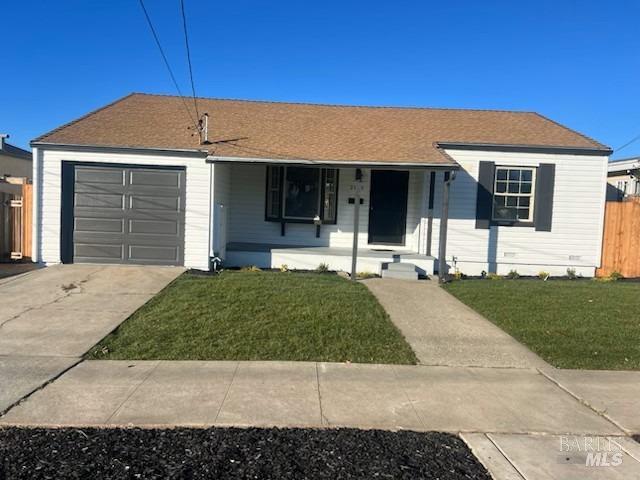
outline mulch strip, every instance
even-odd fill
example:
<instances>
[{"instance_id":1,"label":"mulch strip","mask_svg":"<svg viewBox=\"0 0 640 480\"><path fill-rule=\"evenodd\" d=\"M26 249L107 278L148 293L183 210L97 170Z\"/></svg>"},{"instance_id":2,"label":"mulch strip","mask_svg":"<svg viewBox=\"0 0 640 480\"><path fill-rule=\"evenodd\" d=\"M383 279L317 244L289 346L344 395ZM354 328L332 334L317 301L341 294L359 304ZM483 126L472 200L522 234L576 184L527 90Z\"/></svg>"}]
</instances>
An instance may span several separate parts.
<instances>
[{"instance_id":1,"label":"mulch strip","mask_svg":"<svg viewBox=\"0 0 640 480\"><path fill-rule=\"evenodd\" d=\"M453 435L433 432L389 431L345 429L299 429L219 428L197 429L180 428L170 429L72 429L14 428L0 428L0 479L30 478L47 479L75 478L128 479L216 479L354 479L475 479L490 480L490 476L461 439Z\"/></svg>"}]
</instances>

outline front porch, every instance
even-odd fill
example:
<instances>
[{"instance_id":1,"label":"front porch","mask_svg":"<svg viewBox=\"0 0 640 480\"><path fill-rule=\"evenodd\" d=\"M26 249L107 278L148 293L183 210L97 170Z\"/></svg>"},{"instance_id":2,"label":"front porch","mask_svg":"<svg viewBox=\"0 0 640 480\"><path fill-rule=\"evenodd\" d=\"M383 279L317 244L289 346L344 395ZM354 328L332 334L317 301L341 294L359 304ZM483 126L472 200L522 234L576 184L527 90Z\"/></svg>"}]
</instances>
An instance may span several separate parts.
<instances>
[{"instance_id":1,"label":"front porch","mask_svg":"<svg viewBox=\"0 0 640 480\"><path fill-rule=\"evenodd\" d=\"M263 268L279 268L285 265L290 269L314 270L321 264L326 264L330 270L341 271L350 271L352 249L347 247L301 246L233 242L226 245L226 252L225 265L234 266L254 265ZM404 263L408 265L414 265L416 273L421 276L433 275L435 258L405 249L388 249L365 247L358 250L358 257L357 268L358 272L365 272L380 275L393 263Z\"/></svg>"},{"instance_id":2,"label":"front porch","mask_svg":"<svg viewBox=\"0 0 640 480\"><path fill-rule=\"evenodd\" d=\"M400 272L400 276L432 275L437 268L434 264L439 245L440 229L447 170L434 167L400 167L388 166L348 167L333 164L318 165L281 163L213 162L212 256L221 260L225 267L257 266L261 268L279 268L285 264L289 269L313 270L323 263L331 270L351 272L354 241L358 242L356 271L382 275L386 270Z\"/></svg>"}]
</instances>

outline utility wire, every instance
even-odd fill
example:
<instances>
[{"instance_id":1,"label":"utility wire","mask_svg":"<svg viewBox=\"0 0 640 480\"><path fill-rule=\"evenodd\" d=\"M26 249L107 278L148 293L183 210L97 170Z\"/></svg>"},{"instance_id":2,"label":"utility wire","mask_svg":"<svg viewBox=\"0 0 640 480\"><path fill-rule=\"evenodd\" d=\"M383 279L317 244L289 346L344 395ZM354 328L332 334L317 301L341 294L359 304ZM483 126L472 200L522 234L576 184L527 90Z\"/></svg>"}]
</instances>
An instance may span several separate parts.
<instances>
[{"instance_id":1,"label":"utility wire","mask_svg":"<svg viewBox=\"0 0 640 480\"><path fill-rule=\"evenodd\" d=\"M198 109L195 88L193 73L190 51L188 36L188 32L184 4L184 0L180 0L184 34L187 57L193 100L197 118L199 121L200 115Z\"/></svg>"},{"instance_id":2,"label":"utility wire","mask_svg":"<svg viewBox=\"0 0 640 480\"><path fill-rule=\"evenodd\" d=\"M616 149L615 150L616 153L630 145L638 140L640 140L640 134L634 137L626 143Z\"/></svg>"},{"instance_id":3,"label":"utility wire","mask_svg":"<svg viewBox=\"0 0 640 480\"><path fill-rule=\"evenodd\" d=\"M138 0L141 6L157 46L160 52L166 67L185 108L190 119L197 131L199 131L197 120L194 120L193 116L188 106L182 93L160 42L159 38L148 13L143 0Z\"/></svg>"}]
</instances>

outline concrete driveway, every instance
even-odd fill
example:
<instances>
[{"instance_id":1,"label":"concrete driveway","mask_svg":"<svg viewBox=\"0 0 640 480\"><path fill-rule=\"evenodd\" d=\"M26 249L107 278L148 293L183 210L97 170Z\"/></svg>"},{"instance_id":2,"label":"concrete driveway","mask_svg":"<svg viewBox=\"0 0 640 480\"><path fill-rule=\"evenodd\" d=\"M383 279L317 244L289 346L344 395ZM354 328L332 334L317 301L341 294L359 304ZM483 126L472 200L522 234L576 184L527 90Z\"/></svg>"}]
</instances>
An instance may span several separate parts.
<instances>
[{"instance_id":1,"label":"concrete driveway","mask_svg":"<svg viewBox=\"0 0 640 480\"><path fill-rule=\"evenodd\" d=\"M0 396L0 413L24 396L77 363L82 355L101 339L180 274L184 269L168 267L83 265L57 265L0 281L0 383L3 387Z\"/></svg>"}]
</instances>

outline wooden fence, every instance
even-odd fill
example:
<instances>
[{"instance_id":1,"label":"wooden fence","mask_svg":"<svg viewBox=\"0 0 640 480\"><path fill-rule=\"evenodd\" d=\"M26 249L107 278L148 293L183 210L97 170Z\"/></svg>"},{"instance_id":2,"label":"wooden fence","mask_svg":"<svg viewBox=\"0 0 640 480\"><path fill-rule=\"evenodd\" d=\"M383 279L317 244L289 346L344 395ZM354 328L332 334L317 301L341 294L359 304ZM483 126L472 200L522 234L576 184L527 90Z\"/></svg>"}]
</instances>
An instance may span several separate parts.
<instances>
[{"instance_id":1,"label":"wooden fence","mask_svg":"<svg viewBox=\"0 0 640 480\"><path fill-rule=\"evenodd\" d=\"M30 259L32 256L32 224L33 204L32 200L33 196L33 184L24 184L22 190L22 198L23 202L22 213L22 238L21 244L22 256Z\"/></svg>"},{"instance_id":2,"label":"wooden fence","mask_svg":"<svg viewBox=\"0 0 640 480\"><path fill-rule=\"evenodd\" d=\"M606 202L602 258L601 267L597 270L596 275L601 277L609 275L613 272L618 272L627 278L640 277L640 199L634 199L623 202Z\"/></svg>"},{"instance_id":3,"label":"wooden fence","mask_svg":"<svg viewBox=\"0 0 640 480\"><path fill-rule=\"evenodd\" d=\"M32 254L32 207L33 209L32 196L33 186L27 183L20 185L22 194L4 194L2 201L4 203L2 215L4 219L0 222L1 234L3 239L0 246L0 256L2 260L14 260L29 259Z\"/></svg>"}]
</instances>

